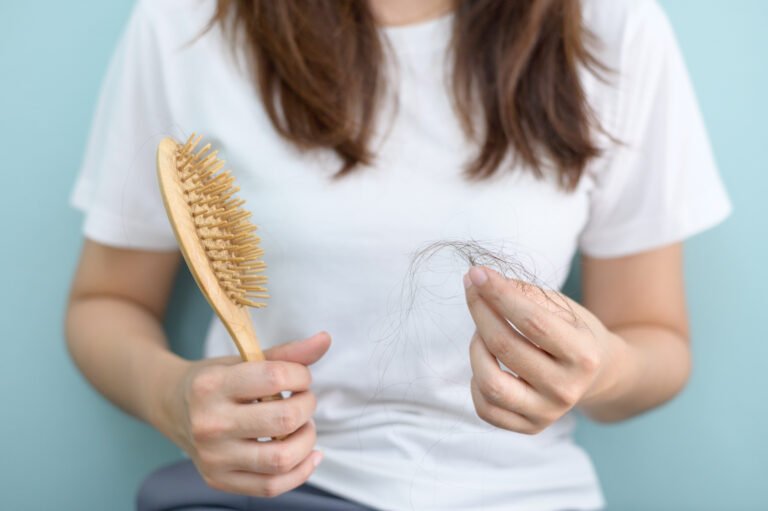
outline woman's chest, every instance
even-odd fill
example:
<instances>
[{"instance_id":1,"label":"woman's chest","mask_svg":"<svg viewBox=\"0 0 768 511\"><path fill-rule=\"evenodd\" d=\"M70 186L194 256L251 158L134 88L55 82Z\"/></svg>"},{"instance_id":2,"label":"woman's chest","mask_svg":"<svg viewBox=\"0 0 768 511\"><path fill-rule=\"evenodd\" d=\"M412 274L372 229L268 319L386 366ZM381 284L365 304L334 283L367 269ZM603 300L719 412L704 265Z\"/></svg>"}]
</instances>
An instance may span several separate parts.
<instances>
[{"instance_id":1,"label":"woman's chest","mask_svg":"<svg viewBox=\"0 0 768 511\"><path fill-rule=\"evenodd\" d=\"M397 93L383 105L372 146L376 156L373 166L356 168L349 175L333 181L340 162L331 151L299 152L275 131L250 80L222 60L213 63L207 73L195 68L194 59L179 68L170 86L184 92L175 96L173 107L182 129L202 132L220 151L235 175L254 221L260 227L266 258L271 255L276 263L306 259L307 263L387 266L381 262L409 257L436 242L451 242L459 253L467 243L494 254L550 287L559 287L567 275L577 238L587 219L591 181L586 177L572 194L558 190L553 178L535 179L528 170L501 168L493 178L477 182L467 180L461 172L476 150L464 136L436 66L419 71L405 66L394 85ZM181 87L183 82L194 80L194 86Z\"/></svg>"}]
</instances>

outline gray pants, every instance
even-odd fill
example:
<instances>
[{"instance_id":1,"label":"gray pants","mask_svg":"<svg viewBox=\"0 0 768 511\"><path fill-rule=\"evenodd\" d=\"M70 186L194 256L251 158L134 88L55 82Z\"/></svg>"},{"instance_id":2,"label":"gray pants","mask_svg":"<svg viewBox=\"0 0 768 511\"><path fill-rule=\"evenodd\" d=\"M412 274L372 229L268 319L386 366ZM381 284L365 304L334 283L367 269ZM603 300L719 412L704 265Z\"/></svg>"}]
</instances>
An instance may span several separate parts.
<instances>
[{"instance_id":1,"label":"gray pants","mask_svg":"<svg viewBox=\"0 0 768 511\"><path fill-rule=\"evenodd\" d=\"M137 496L137 511L375 511L373 509L332 494L306 483L293 490L273 498L259 498L227 493L212 489L204 482L191 461L185 460L161 468L150 474L143 482Z\"/></svg>"}]
</instances>

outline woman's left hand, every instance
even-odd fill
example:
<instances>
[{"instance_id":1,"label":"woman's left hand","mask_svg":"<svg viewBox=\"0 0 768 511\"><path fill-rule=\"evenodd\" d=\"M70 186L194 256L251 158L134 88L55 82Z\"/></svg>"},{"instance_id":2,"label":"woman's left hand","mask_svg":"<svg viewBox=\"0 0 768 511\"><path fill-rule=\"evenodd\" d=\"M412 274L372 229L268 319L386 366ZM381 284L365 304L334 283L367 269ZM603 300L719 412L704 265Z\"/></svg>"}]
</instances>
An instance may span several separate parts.
<instances>
[{"instance_id":1,"label":"woman's left hand","mask_svg":"<svg viewBox=\"0 0 768 511\"><path fill-rule=\"evenodd\" d=\"M560 418L575 406L599 400L617 384L628 349L626 342L619 336L610 332L595 316L582 306L561 293L545 290L520 280L510 279L486 267L472 267L464 279L469 310L477 327L470 344L470 358L473 374L471 389L476 410L480 418L498 427L526 434L537 434ZM499 367L498 360L516 374L511 374Z\"/></svg>"}]
</instances>

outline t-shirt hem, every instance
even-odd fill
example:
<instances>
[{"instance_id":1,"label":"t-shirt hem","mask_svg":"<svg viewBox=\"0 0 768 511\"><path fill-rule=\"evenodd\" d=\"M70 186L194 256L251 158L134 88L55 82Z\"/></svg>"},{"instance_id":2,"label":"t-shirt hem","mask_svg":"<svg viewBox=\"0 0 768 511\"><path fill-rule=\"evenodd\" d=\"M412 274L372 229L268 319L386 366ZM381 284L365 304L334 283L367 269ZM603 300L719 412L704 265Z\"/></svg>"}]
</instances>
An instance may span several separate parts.
<instances>
[{"instance_id":1,"label":"t-shirt hem","mask_svg":"<svg viewBox=\"0 0 768 511\"><path fill-rule=\"evenodd\" d=\"M604 509L606 504L602 492L589 486L581 491L575 490L572 495L562 495L559 489L553 489L553 495L549 497L537 496L534 502L526 497L524 505L516 508L528 511L551 511L555 509L566 509L570 511L599 511ZM417 509L407 505L391 504L385 503L369 494L350 488L350 485L336 479L323 477L316 472L307 480L309 484L352 501L383 511L401 511L405 509ZM511 508L509 502L497 505L493 504L483 504L479 502L478 505L451 507L442 506L438 508L430 505L429 509L439 509L443 511L474 511L478 509L485 511L507 511ZM509 501L514 501L512 496Z\"/></svg>"},{"instance_id":2,"label":"t-shirt hem","mask_svg":"<svg viewBox=\"0 0 768 511\"><path fill-rule=\"evenodd\" d=\"M88 215L83 227L83 235L87 238L102 244L120 248L165 252L177 251L179 247L176 241L170 241L162 234L150 230L140 223L126 221L125 217L118 217L101 209L93 209Z\"/></svg>"},{"instance_id":3,"label":"t-shirt hem","mask_svg":"<svg viewBox=\"0 0 768 511\"><path fill-rule=\"evenodd\" d=\"M90 205L91 199L94 195L95 188L91 182L83 179L76 180L76 182L69 199L69 203L72 207L85 213L87 213Z\"/></svg>"},{"instance_id":4,"label":"t-shirt hem","mask_svg":"<svg viewBox=\"0 0 768 511\"><path fill-rule=\"evenodd\" d=\"M365 463L356 470L351 470L350 460L344 460L331 448L319 442L318 446L326 455L323 464L309 477L309 483L330 492L382 511L399 511L407 509L416 509L450 511L467 511L479 509L486 511L508 511L512 502L516 508L528 511L551 511L555 509L590 511L604 509L605 501L597 475L590 463L582 470L559 471L558 475L548 470L509 471L508 478L498 473L491 477L481 477L477 475L456 480L454 475L443 474L448 478L439 484L435 479L406 478L391 467L374 467ZM443 487L447 493L428 505L411 501L414 496L419 499L443 493L438 487ZM450 498L464 493L458 501Z\"/></svg>"},{"instance_id":5,"label":"t-shirt hem","mask_svg":"<svg viewBox=\"0 0 768 511\"><path fill-rule=\"evenodd\" d=\"M178 250L178 244L175 238L170 239L165 231L150 228L148 223L143 223L111 211L93 204L96 188L92 182L81 178L76 183L69 198L70 206L84 213L86 217L81 230L86 238L99 243L120 248L138 249L156 251L173 251Z\"/></svg>"}]
</instances>

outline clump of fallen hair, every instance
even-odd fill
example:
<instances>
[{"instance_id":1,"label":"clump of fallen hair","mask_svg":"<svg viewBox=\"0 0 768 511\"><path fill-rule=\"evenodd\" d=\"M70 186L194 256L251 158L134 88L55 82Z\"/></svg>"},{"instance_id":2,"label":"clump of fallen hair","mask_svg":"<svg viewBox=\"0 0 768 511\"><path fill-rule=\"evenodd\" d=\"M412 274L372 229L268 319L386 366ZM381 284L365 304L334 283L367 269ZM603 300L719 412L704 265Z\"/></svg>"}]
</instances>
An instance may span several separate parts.
<instances>
[{"instance_id":1,"label":"clump of fallen hair","mask_svg":"<svg viewBox=\"0 0 768 511\"><path fill-rule=\"evenodd\" d=\"M416 290L416 278L418 274L431 257L444 250L450 250L457 257L467 263L467 269L472 266L484 266L495 270L521 287L525 286L529 290L541 295L544 299L555 305L568 314L573 321L577 321L578 317L571 304L556 290L551 289L530 269L526 266L519 256L507 255L503 246L495 249L485 247L491 243L469 240L444 240L432 242L414 253L406 278L410 284L410 297L408 301L411 307L415 300Z\"/></svg>"}]
</instances>

